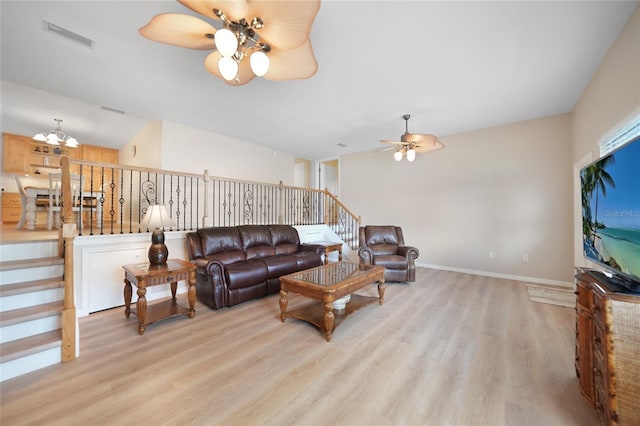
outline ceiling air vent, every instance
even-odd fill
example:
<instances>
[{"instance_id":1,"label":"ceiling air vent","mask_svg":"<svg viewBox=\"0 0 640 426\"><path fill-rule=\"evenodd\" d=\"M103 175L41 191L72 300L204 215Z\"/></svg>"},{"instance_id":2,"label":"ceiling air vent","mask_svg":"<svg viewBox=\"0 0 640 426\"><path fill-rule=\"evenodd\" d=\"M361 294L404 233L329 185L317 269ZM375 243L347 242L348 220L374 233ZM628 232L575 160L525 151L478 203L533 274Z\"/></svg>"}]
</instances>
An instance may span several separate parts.
<instances>
[{"instance_id":1,"label":"ceiling air vent","mask_svg":"<svg viewBox=\"0 0 640 426\"><path fill-rule=\"evenodd\" d=\"M106 106L101 106L101 109L107 111L119 114L125 114L125 111L124 111L114 108Z\"/></svg>"},{"instance_id":2,"label":"ceiling air vent","mask_svg":"<svg viewBox=\"0 0 640 426\"><path fill-rule=\"evenodd\" d=\"M93 49L95 41L89 38L53 23L43 19L44 30L58 34L66 38L79 43L89 48Z\"/></svg>"}]
</instances>

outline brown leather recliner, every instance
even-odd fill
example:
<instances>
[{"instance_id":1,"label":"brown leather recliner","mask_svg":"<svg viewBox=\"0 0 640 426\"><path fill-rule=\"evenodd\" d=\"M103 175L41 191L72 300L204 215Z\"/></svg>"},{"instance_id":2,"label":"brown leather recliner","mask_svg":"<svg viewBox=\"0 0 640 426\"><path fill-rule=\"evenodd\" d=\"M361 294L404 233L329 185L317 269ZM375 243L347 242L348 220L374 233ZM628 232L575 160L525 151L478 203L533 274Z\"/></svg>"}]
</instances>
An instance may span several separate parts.
<instances>
[{"instance_id":1,"label":"brown leather recliner","mask_svg":"<svg viewBox=\"0 0 640 426\"><path fill-rule=\"evenodd\" d=\"M419 255L418 249L414 247L405 246L402 229L396 226L365 226L359 228L359 248L358 252L360 263L377 265L385 267L384 281L400 281L415 282L415 260Z\"/></svg>"}]
</instances>

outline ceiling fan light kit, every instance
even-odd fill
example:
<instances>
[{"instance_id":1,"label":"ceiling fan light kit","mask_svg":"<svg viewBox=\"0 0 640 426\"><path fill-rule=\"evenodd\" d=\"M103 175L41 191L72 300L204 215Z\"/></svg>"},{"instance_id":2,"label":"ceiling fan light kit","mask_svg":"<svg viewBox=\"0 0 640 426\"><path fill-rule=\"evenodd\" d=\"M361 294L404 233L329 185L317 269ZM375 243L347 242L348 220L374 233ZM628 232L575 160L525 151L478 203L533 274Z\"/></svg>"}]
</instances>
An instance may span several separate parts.
<instances>
[{"instance_id":1,"label":"ceiling fan light kit","mask_svg":"<svg viewBox=\"0 0 640 426\"><path fill-rule=\"evenodd\" d=\"M415 160L417 152L427 152L439 150L445 147L436 136L429 134L408 133L408 121L410 117L409 113L402 116L405 121L405 133L401 136L400 141L382 140L379 142L393 145L392 147L381 149L384 150L394 149L394 160L400 162L405 156L408 162L412 162Z\"/></svg>"},{"instance_id":2,"label":"ceiling fan light kit","mask_svg":"<svg viewBox=\"0 0 640 426\"><path fill-rule=\"evenodd\" d=\"M78 141L73 137L67 135L62 131L60 123L64 120L55 118L54 121L58 123L56 129L51 130L48 132L41 132L36 134L31 138L40 142L46 142L47 144L59 146L62 142L66 146L72 148L77 148L79 145Z\"/></svg>"},{"instance_id":3,"label":"ceiling fan light kit","mask_svg":"<svg viewBox=\"0 0 640 426\"><path fill-rule=\"evenodd\" d=\"M317 65L309 38L311 27L319 9L321 0L276 1L259 1L177 0L183 5L209 18L222 23L222 27L218 29L204 20L190 15L165 13L156 16L138 31L141 35L151 40L181 47L204 50L215 49L205 60L205 68L211 73L231 85L244 85L257 76L274 81L278 81L309 78L317 72Z\"/></svg>"}]
</instances>

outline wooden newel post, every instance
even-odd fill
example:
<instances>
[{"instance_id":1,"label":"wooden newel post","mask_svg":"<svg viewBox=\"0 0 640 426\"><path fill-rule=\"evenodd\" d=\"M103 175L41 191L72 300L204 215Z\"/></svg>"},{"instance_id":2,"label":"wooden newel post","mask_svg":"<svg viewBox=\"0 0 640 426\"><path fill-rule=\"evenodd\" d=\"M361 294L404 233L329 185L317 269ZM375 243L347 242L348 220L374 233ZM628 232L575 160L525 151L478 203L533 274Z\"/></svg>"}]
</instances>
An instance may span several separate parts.
<instances>
[{"instance_id":1,"label":"wooden newel post","mask_svg":"<svg viewBox=\"0 0 640 426\"><path fill-rule=\"evenodd\" d=\"M76 311L74 297L73 248L73 242L77 232L77 226L74 214L72 208L72 191L70 177L69 156L61 156L63 210L62 214L61 239L63 249L61 254L64 258L64 296L62 318L62 351L61 355L62 363L76 359ZM78 192L83 188L76 188Z\"/></svg>"}]
</instances>

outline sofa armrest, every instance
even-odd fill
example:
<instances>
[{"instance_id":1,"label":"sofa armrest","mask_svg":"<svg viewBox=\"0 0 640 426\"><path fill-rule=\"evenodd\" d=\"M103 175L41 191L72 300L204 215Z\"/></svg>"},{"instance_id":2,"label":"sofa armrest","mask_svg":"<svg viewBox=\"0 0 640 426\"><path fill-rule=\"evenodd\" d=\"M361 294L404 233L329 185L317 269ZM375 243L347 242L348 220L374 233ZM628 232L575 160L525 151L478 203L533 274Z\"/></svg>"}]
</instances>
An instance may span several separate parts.
<instances>
[{"instance_id":1,"label":"sofa armrest","mask_svg":"<svg viewBox=\"0 0 640 426\"><path fill-rule=\"evenodd\" d=\"M398 249L398 255L405 256L410 259L414 260L418 258L419 254L419 250L415 247L407 246L399 246Z\"/></svg>"},{"instance_id":2,"label":"sofa armrest","mask_svg":"<svg viewBox=\"0 0 640 426\"><path fill-rule=\"evenodd\" d=\"M373 264L373 255L372 250L368 247L360 247L358 250L358 254L360 261L360 263L365 264Z\"/></svg>"},{"instance_id":3,"label":"sofa armrest","mask_svg":"<svg viewBox=\"0 0 640 426\"><path fill-rule=\"evenodd\" d=\"M298 251L311 251L317 253L315 254L323 255L324 253L324 245L303 243L298 246Z\"/></svg>"}]
</instances>

